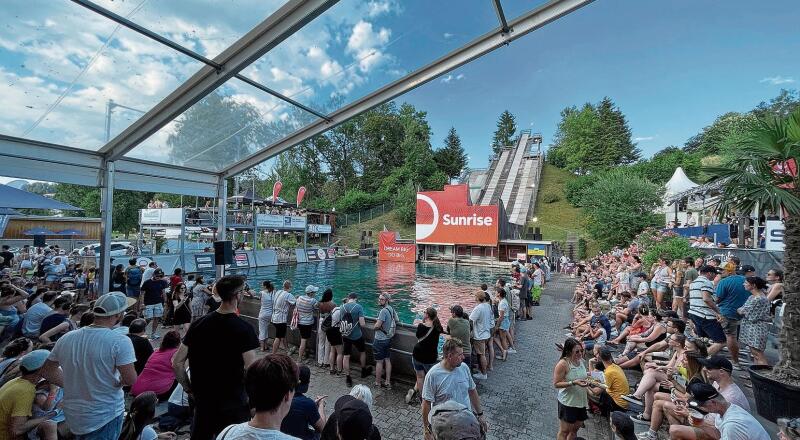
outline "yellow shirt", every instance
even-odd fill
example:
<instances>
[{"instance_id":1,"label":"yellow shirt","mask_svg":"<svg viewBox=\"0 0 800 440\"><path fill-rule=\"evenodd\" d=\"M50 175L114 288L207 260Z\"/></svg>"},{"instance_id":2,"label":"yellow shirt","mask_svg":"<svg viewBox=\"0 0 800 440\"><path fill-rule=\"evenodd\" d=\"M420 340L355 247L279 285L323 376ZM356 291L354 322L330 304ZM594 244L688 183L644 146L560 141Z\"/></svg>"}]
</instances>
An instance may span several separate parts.
<instances>
[{"instance_id":1,"label":"yellow shirt","mask_svg":"<svg viewBox=\"0 0 800 440\"><path fill-rule=\"evenodd\" d=\"M32 406L35 395L35 386L30 382L20 377L18 377L5 384L0 390L0 439L8 439L12 438L9 432L11 417L30 417L32 414Z\"/></svg>"},{"instance_id":2,"label":"yellow shirt","mask_svg":"<svg viewBox=\"0 0 800 440\"><path fill-rule=\"evenodd\" d=\"M627 408L629 403L620 397L623 395L629 394L630 391L628 382L624 373L620 367L614 363L605 368L604 373L605 383L607 386L607 391L617 405L623 408Z\"/></svg>"}]
</instances>

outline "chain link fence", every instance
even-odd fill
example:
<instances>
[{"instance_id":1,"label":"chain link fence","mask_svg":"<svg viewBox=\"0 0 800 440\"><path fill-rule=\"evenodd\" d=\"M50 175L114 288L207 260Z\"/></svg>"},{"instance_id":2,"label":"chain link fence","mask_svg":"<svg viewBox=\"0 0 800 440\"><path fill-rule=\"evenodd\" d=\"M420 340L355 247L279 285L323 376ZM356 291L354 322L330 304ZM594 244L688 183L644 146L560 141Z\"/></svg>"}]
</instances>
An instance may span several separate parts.
<instances>
[{"instance_id":1,"label":"chain link fence","mask_svg":"<svg viewBox=\"0 0 800 440\"><path fill-rule=\"evenodd\" d=\"M393 202L385 202L385 203L378 205L372 207L356 213L338 214L336 218L336 222L337 228L341 228L371 220L384 214L392 210L394 206Z\"/></svg>"}]
</instances>

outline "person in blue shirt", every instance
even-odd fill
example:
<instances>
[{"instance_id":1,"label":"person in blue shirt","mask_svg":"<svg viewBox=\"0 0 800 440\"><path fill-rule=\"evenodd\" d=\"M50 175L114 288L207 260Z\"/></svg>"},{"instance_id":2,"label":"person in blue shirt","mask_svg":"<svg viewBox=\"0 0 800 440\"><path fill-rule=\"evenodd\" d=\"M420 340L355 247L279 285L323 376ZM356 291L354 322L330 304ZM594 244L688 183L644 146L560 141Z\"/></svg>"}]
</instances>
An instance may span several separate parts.
<instances>
[{"instance_id":1,"label":"person in blue shirt","mask_svg":"<svg viewBox=\"0 0 800 440\"><path fill-rule=\"evenodd\" d=\"M311 375L309 367L305 365L299 365L299 381L295 388L295 392L291 404L289 411L281 422L280 431L287 434L303 440L319 440L322 431L326 423L325 408L325 396L318 396L313 400L305 395L308 391Z\"/></svg>"},{"instance_id":2,"label":"person in blue shirt","mask_svg":"<svg viewBox=\"0 0 800 440\"><path fill-rule=\"evenodd\" d=\"M734 369L741 370L739 363L739 349L737 337L741 317L736 310L743 306L750 294L744 287L745 277L754 275L755 269L751 266L743 266L742 271L745 275L740 275L736 273L736 265L733 261L728 261L723 268L722 278L717 285L715 292L716 301L720 311L720 322L726 337L726 343L730 354Z\"/></svg>"},{"instance_id":3,"label":"person in blue shirt","mask_svg":"<svg viewBox=\"0 0 800 440\"><path fill-rule=\"evenodd\" d=\"M361 377L364 378L368 377L371 372L371 368L366 365L366 361L365 340L361 329L367 324L365 324L363 307L358 302L358 295L353 292L348 295L346 303L342 305L339 316L334 318L340 323L340 332L342 328L341 322L345 320L346 313L351 314L352 322L347 324L353 325L351 332L342 331L343 341L343 370L346 375L346 383L348 387L352 387L352 379L350 375L350 357L354 346L360 355Z\"/></svg>"}]
</instances>

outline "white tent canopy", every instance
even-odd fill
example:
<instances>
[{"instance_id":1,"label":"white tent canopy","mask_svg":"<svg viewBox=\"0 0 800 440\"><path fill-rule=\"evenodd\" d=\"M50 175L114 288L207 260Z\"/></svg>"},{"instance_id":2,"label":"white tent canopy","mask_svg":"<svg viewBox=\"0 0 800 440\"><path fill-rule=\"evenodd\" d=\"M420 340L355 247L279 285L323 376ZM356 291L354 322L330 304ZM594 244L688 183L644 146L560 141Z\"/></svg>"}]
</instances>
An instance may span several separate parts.
<instances>
[{"instance_id":1,"label":"white tent canopy","mask_svg":"<svg viewBox=\"0 0 800 440\"><path fill-rule=\"evenodd\" d=\"M700 186L688 178L681 166L677 167L671 178L666 184L665 200L684 191Z\"/></svg>"}]
</instances>

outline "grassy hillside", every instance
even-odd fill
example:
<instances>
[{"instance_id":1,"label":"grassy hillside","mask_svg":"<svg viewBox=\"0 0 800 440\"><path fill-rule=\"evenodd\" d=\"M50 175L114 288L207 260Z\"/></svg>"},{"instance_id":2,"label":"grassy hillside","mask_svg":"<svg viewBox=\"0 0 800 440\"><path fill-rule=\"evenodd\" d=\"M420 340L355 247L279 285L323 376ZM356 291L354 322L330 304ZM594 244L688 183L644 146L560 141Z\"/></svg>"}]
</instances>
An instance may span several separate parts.
<instances>
[{"instance_id":1,"label":"grassy hillside","mask_svg":"<svg viewBox=\"0 0 800 440\"><path fill-rule=\"evenodd\" d=\"M596 245L590 238L584 228L582 213L580 209L572 206L566 199L564 193L564 185L575 177L570 172L548 164L544 164L534 214L539 223L531 223L532 226L539 226L544 239L561 242L565 242L568 232L572 232L587 240L587 256L594 255L598 250ZM558 200L548 203L544 202L556 199Z\"/></svg>"},{"instance_id":2,"label":"grassy hillside","mask_svg":"<svg viewBox=\"0 0 800 440\"><path fill-rule=\"evenodd\" d=\"M413 239L415 235L415 226L403 224L396 217L394 211L390 211L371 220L349 226L338 230L334 240L341 239L340 244L353 248L358 249L360 242L360 235L362 230L372 230L373 243L377 243L378 236L379 232L384 230L384 224L388 230L399 231L401 238L406 239Z\"/></svg>"}]
</instances>

